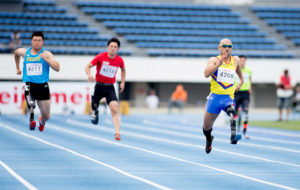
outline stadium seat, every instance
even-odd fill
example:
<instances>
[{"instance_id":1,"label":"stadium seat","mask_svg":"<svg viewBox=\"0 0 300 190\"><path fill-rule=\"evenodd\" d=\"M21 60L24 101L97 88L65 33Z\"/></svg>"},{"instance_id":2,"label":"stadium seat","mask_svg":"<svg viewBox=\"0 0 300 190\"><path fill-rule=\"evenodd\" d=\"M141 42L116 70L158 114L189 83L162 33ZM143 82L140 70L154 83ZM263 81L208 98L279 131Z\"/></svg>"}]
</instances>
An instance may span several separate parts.
<instances>
[{"instance_id":1,"label":"stadium seat","mask_svg":"<svg viewBox=\"0 0 300 190\"><path fill-rule=\"evenodd\" d=\"M268 24L274 27L274 29L280 33L282 33L286 38L291 39L291 40L295 45L299 45L296 40L293 39L300 36L298 34L300 30L300 7L251 7L251 10L256 13L256 15L262 19Z\"/></svg>"}]
</instances>

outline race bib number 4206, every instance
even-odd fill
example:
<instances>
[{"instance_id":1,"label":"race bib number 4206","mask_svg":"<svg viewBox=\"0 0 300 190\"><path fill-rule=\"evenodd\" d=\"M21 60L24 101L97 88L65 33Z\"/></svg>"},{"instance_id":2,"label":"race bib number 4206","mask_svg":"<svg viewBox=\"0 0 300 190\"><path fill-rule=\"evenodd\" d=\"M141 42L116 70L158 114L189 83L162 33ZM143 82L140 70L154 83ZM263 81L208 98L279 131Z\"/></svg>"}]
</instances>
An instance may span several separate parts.
<instances>
[{"instance_id":1,"label":"race bib number 4206","mask_svg":"<svg viewBox=\"0 0 300 190\"><path fill-rule=\"evenodd\" d=\"M106 77L113 78L114 78L115 74L117 70L117 67L108 65L107 64L103 64L100 71L100 74Z\"/></svg>"},{"instance_id":2,"label":"race bib number 4206","mask_svg":"<svg viewBox=\"0 0 300 190\"><path fill-rule=\"evenodd\" d=\"M218 72L217 81L222 82L224 82L234 84L234 81L235 71L233 70L221 68L218 68Z\"/></svg>"},{"instance_id":3,"label":"race bib number 4206","mask_svg":"<svg viewBox=\"0 0 300 190\"><path fill-rule=\"evenodd\" d=\"M26 65L27 75L30 76L38 75L42 75L43 70L42 63L27 63Z\"/></svg>"}]
</instances>

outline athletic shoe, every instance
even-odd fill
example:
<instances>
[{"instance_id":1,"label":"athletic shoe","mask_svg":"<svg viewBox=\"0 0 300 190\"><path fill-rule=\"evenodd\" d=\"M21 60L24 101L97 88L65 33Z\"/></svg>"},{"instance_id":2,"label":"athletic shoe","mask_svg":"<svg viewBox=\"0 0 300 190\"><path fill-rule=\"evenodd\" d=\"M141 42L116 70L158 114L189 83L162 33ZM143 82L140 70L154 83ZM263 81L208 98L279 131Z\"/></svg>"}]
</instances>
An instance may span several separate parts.
<instances>
[{"instance_id":1,"label":"athletic shoe","mask_svg":"<svg viewBox=\"0 0 300 190\"><path fill-rule=\"evenodd\" d=\"M241 140L242 136L239 134L237 135L231 135L231 139L230 140L231 144L237 144L238 141Z\"/></svg>"},{"instance_id":2,"label":"athletic shoe","mask_svg":"<svg viewBox=\"0 0 300 190\"><path fill-rule=\"evenodd\" d=\"M32 120L31 122L30 120L30 125L29 126L30 130L35 130L36 125L36 121Z\"/></svg>"},{"instance_id":3,"label":"athletic shoe","mask_svg":"<svg viewBox=\"0 0 300 190\"><path fill-rule=\"evenodd\" d=\"M92 124L97 125L98 123L99 118L98 114L99 116L99 111L97 110L98 111L93 111L93 113L91 115L91 120Z\"/></svg>"},{"instance_id":4,"label":"athletic shoe","mask_svg":"<svg viewBox=\"0 0 300 190\"><path fill-rule=\"evenodd\" d=\"M205 150L208 155L212 149L212 142L214 138L214 136L211 136L211 141L206 141Z\"/></svg>"},{"instance_id":5,"label":"athletic shoe","mask_svg":"<svg viewBox=\"0 0 300 190\"><path fill-rule=\"evenodd\" d=\"M41 123L41 116L39 116L39 131L42 132L44 130L45 124L43 126Z\"/></svg>"},{"instance_id":6,"label":"athletic shoe","mask_svg":"<svg viewBox=\"0 0 300 190\"><path fill-rule=\"evenodd\" d=\"M117 133L115 135L115 140L120 141L121 140L120 135L121 134Z\"/></svg>"}]
</instances>

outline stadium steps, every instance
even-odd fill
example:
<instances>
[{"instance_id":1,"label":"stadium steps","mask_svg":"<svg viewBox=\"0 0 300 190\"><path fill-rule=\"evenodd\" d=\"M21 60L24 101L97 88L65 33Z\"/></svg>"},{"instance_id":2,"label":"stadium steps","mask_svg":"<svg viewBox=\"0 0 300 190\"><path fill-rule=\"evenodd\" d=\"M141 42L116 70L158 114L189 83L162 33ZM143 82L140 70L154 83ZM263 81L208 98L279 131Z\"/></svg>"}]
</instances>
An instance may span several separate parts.
<instances>
[{"instance_id":1,"label":"stadium steps","mask_svg":"<svg viewBox=\"0 0 300 190\"><path fill-rule=\"evenodd\" d=\"M296 47L292 41L288 40L281 34L276 31L273 27L268 25L264 20L262 20L253 12L251 10L249 6L231 6L232 10L234 11L238 11L242 12L242 17L249 18L250 22L251 25L255 25L259 26L261 32L262 31L263 31L267 32L267 37L276 39L277 43L278 44L286 45L287 49L286 51L291 52L295 55L295 58L300 58L300 50L297 46Z\"/></svg>"},{"instance_id":2,"label":"stadium steps","mask_svg":"<svg viewBox=\"0 0 300 190\"><path fill-rule=\"evenodd\" d=\"M99 28L101 32L101 35L104 35L113 37L117 37L121 42L121 47L120 51L122 50L126 52L129 51L133 53L132 55L137 56L145 56L147 55L145 51L141 49L136 47L133 43L128 42L124 37L120 36L114 32L114 31L107 28L101 23L93 19L94 18L90 16L85 14L78 8L77 7L75 3L77 1L61 0L60 1L56 1L58 6L63 6L67 7L67 13L70 14L74 14L78 16L78 21L86 22L88 23L88 27L97 28ZM126 49L123 49L123 47L126 47Z\"/></svg>"}]
</instances>

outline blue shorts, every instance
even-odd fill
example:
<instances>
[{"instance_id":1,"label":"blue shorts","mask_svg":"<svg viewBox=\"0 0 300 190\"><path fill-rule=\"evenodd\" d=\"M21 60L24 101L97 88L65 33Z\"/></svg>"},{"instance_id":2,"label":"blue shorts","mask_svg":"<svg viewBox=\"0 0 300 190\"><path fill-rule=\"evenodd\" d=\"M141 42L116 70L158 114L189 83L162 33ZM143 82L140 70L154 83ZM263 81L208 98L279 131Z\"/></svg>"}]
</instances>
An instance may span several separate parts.
<instances>
[{"instance_id":1,"label":"blue shorts","mask_svg":"<svg viewBox=\"0 0 300 190\"><path fill-rule=\"evenodd\" d=\"M217 114L218 114L222 111L220 110L226 111L225 109L230 105L235 104L234 98L233 100L230 96L231 95L223 95L215 94L211 93L207 98L206 110L208 113Z\"/></svg>"}]
</instances>

